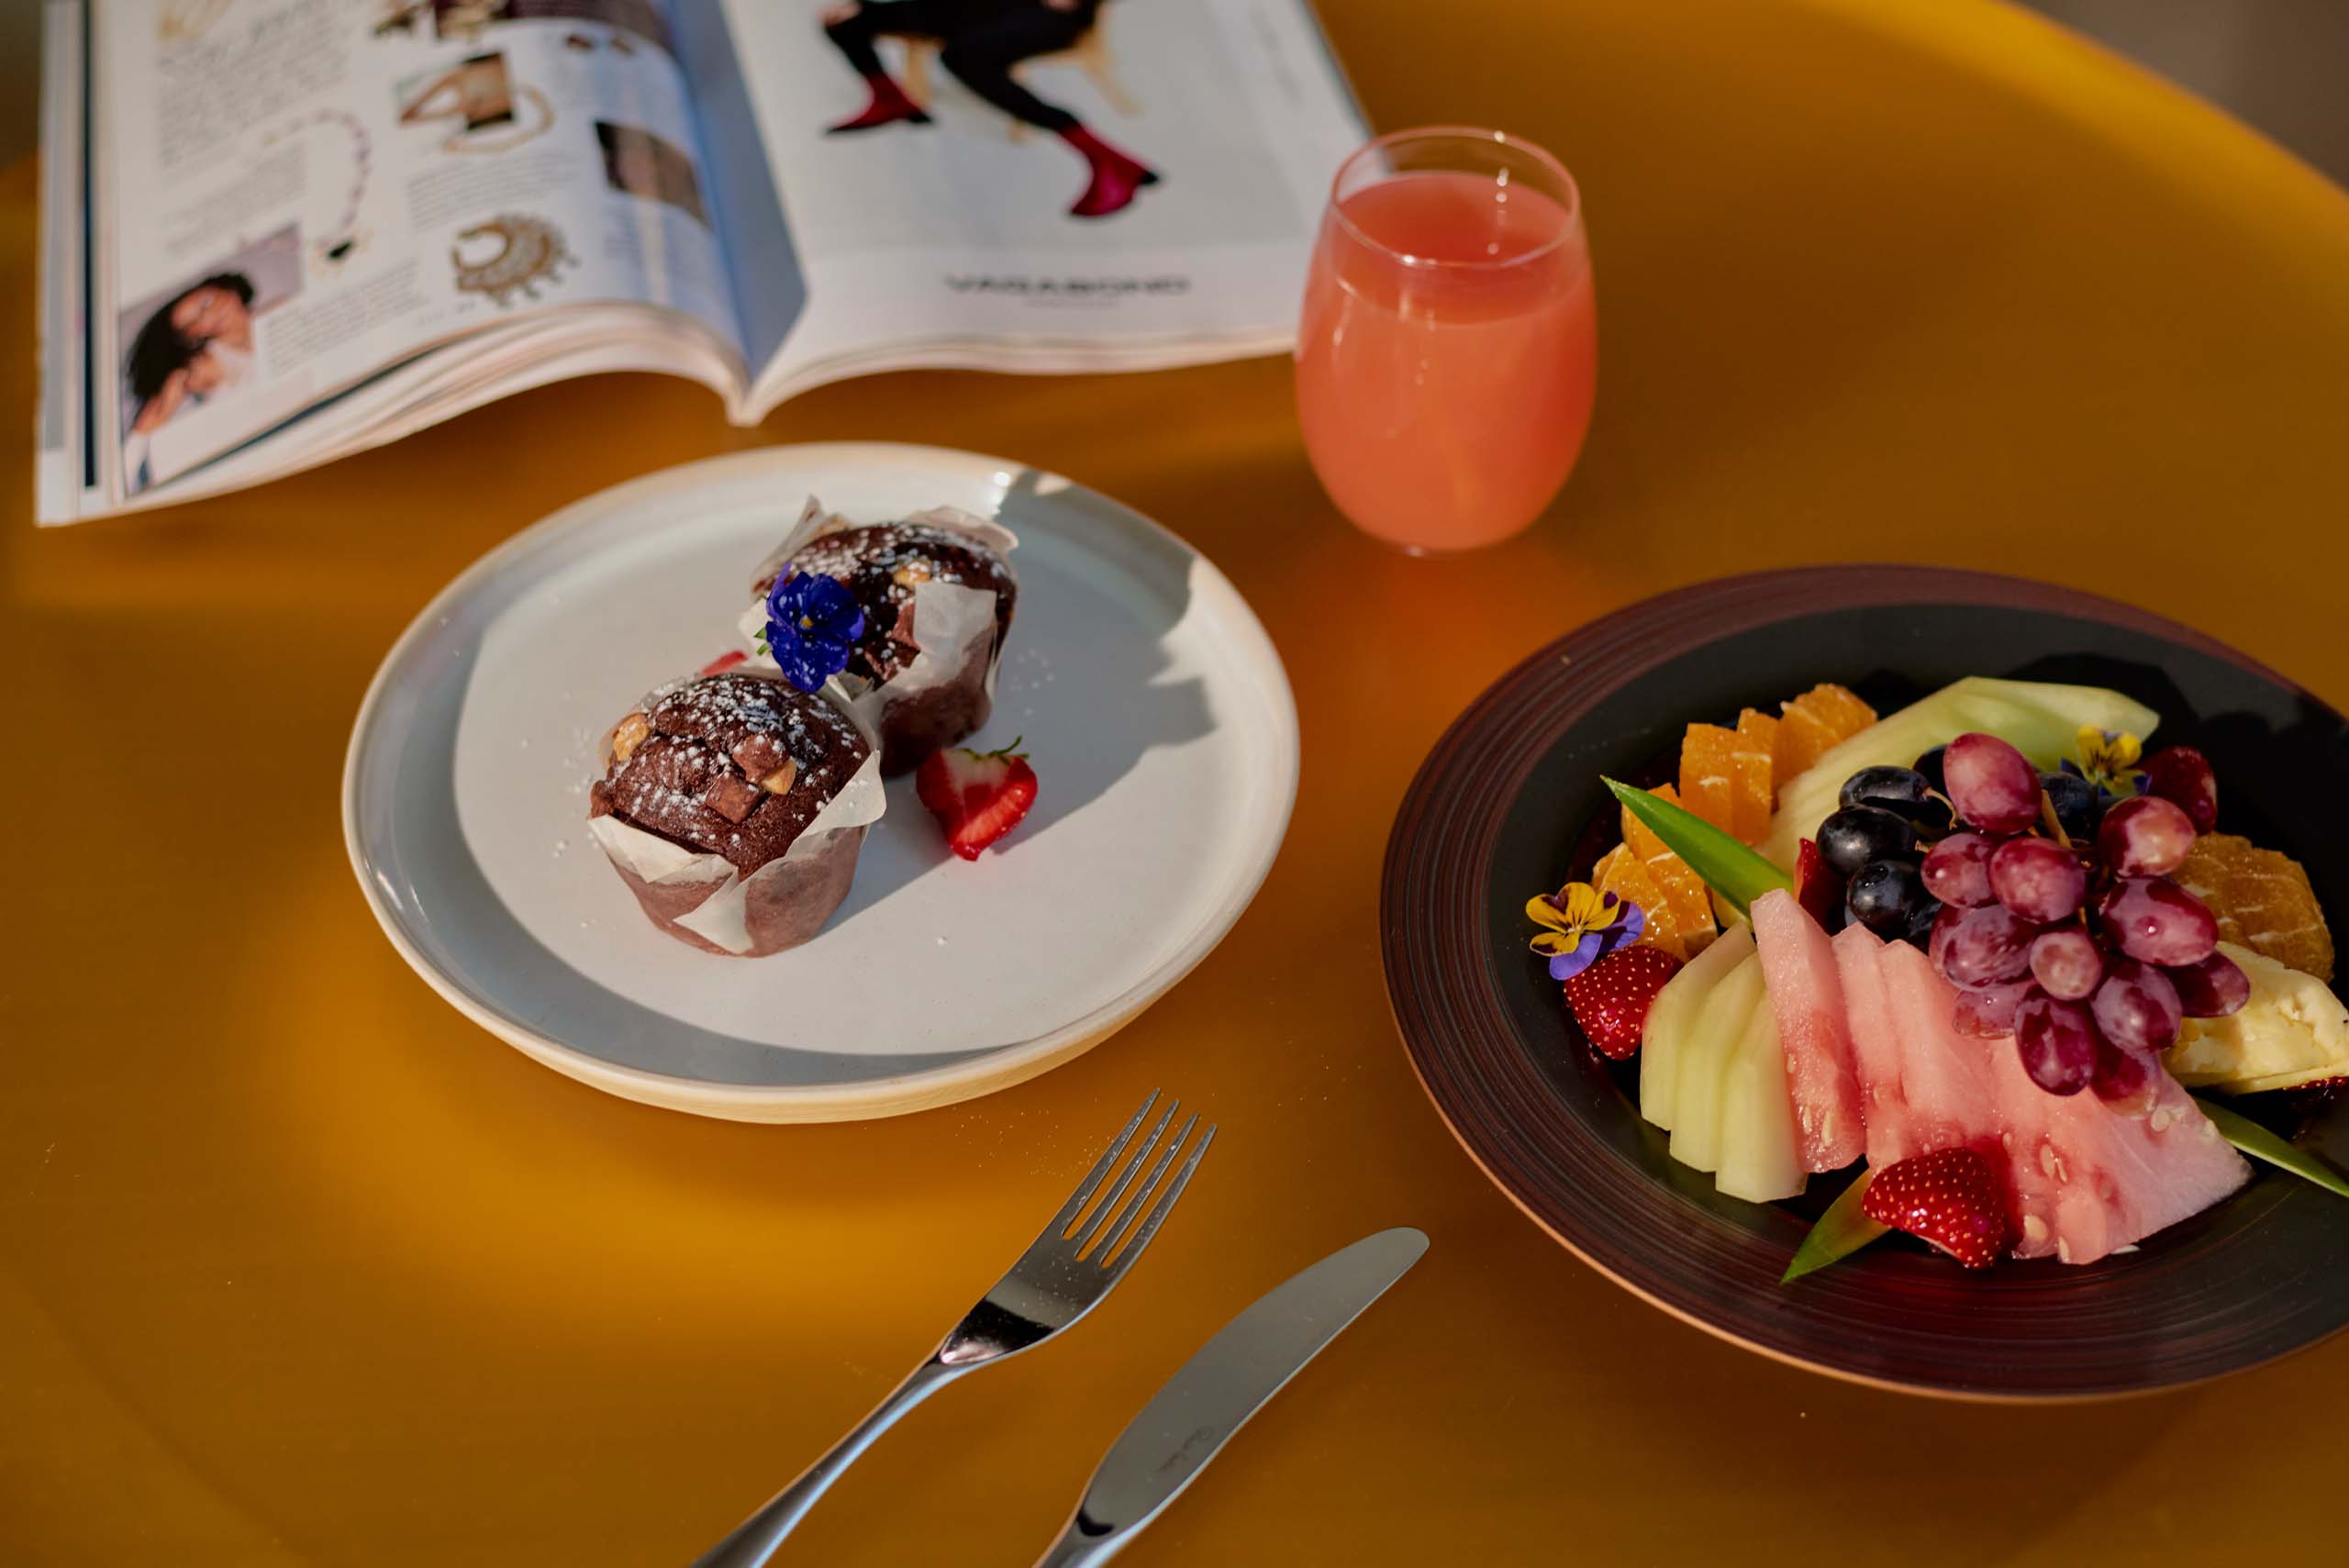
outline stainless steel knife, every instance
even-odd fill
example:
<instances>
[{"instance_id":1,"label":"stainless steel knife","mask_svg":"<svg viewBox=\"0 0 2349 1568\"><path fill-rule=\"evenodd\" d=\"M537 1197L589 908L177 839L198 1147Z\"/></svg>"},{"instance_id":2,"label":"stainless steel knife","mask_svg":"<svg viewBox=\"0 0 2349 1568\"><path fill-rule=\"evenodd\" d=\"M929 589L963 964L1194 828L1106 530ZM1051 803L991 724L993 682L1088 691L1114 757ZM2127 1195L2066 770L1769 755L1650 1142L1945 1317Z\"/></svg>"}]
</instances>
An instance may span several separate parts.
<instances>
[{"instance_id":1,"label":"stainless steel knife","mask_svg":"<svg viewBox=\"0 0 2349 1568\"><path fill-rule=\"evenodd\" d=\"M1367 1237L1308 1267L1256 1301L1211 1338L1130 1423L1097 1469L1074 1515L1036 1568L1086 1568L1108 1561L1180 1494L1239 1429L1317 1354L1417 1262L1429 1246L1424 1233L1399 1227Z\"/></svg>"}]
</instances>

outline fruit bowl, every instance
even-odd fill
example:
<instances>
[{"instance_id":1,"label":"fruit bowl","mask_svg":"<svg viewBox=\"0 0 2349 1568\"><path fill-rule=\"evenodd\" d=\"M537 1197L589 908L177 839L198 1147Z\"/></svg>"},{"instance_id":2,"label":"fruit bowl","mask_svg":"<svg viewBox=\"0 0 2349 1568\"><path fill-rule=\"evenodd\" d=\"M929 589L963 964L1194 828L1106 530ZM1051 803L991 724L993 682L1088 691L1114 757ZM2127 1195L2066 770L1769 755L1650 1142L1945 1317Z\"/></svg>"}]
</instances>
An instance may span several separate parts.
<instances>
[{"instance_id":1,"label":"fruit bowl","mask_svg":"<svg viewBox=\"0 0 2349 1568\"><path fill-rule=\"evenodd\" d=\"M1639 1116L1636 1064L1611 1065L1587 1048L1540 963L1522 952L1526 894L1585 876L1613 840L1617 814L1601 775L1653 784L1683 726L1831 679L1886 712L1966 674L2106 686L2160 711L2160 740L2199 746L2226 782L2227 828L2299 857L2327 906L2349 890L2349 848L2321 816L2332 782L2349 777L2349 723L2289 682L2193 631L2123 606L2041 584L1920 567L1816 568L1708 583L1632 606L1543 648L1479 697L1437 744L1400 807L1386 855L1381 919L1389 997L1409 1055L1431 1097L1472 1156L1522 1209L1591 1264L1675 1316L1763 1353L1855 1381L1964 1398L2037 1400L2110 1396L2199 1382L2301 1349L2349 1324L2349 1203L2263 1166L2237 1195L2121 1254L2082 1266L2032 1260L1966 1274L1920 1247L1880 1246L1785 1286L1779 1275L1840 1183L1822 1177L1787 1204L1745 1203L1669 1158L1664 1135ZM2339 1162L2349 1156L2349 1113L2336 1106L2296 1128L2300 1144Z\"/></svg>"}]
</instances>

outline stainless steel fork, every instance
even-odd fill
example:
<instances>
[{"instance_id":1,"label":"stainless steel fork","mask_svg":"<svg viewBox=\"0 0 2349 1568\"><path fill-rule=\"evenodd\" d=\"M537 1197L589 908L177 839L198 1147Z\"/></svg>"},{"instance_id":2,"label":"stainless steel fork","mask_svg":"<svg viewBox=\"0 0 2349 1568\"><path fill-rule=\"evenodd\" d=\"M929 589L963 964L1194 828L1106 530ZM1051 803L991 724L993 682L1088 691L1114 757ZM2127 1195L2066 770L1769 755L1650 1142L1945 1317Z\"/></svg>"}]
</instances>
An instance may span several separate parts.
<instances>
[{"instance_id":1,"label":"stainless steel fork","mask_svg":"<svg viewBox=\"0 0 2349 1568\"><path fill-rule=\"evenodd\" d=\"M1198 1121L1196 1112L1152 1162L1152 1156L1180 1105L1172 1101L1105 1195L1093 1202L1160 1096L1153 1091L1034 1242L915 1371L829 1451L702 1557L693 1568L761 1568L827 1488L885 1430L928 1396L970 1372L1032 1348L1075 1323L1109 1293L1154 1236L1199 1164L1217 1129L1210 1124L1169 1179L1165 1176Z\"/></svg>"}]
</instances>

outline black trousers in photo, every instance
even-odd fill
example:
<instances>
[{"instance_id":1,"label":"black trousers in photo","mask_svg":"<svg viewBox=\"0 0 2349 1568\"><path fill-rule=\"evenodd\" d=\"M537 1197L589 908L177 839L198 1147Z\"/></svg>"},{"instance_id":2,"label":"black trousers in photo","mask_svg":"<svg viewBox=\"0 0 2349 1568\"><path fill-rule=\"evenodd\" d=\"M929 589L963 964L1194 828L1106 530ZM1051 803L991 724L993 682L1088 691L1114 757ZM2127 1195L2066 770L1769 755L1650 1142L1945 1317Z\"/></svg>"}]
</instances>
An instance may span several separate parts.
<instances>
[{"instance_id":1,"label":"black trousers in photo","mask_svg":"<svg viewBox=\"0 0 2349 1568\"><path fill-rule=\"evenodd\" d=\"M854 17L826 27L827 35L861 76L885 74L874 41L883 36L929 39L940 44L940 64L984 100L1025 123L1053 133L1067 130L1080 123L1074 115L1034 95L1011 77L1011 69L1024 60L1069 49L1093 26L1098 0L1085 0L1074 10L1061 11L1033 0L863 0Z\"/></svg>"}]
</instances>

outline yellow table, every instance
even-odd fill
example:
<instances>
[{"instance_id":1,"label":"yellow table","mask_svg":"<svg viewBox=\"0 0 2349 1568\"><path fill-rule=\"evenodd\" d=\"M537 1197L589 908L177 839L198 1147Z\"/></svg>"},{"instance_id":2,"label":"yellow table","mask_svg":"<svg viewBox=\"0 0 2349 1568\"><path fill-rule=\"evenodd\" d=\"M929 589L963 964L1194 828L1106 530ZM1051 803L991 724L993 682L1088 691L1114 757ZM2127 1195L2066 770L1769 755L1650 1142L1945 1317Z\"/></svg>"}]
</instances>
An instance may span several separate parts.
<instances>
[{"instance_id":1,"label":"yellow table","mask_svg":"<svg viewBox=\"0 0 2349 1568\"><path fill-rule=\"evenodd\" d=\"M1178 1218L1112 1304L1062 1344L955 1388L885 1440L808 1520L789 1562L1024 1564L1050 1536L1113 1432L1214 1326L1294 1268L1375 1228L1408 1221L1434 1238L1428 1260L1264 1415L1126 1560L1133 1563L2316 1562L2339 1546L2349 1341L2210 1388L2126 1405L2036 1411L1955 1407L1845 1386L1749 1356L1650 1309L1571 1259L1485 1184L1423 1100L1389 1028L1374 941L1377 865L1389 815L1425 747L1488 679L1554 632L1656 590L1728 571L1865 556L1992 567L2095 587L2201 626L2346 705L2349 198L2230 121L2016 11L1955 0L1328 1L1327 22L1377 124L1489 120L1553 146L1582 176L1600 273L1606 368L1589 453L1551 518L1505 550L1440 563L1385 554L1331 515L1300 455L1282 361L1140 378L1014 382L931 374L833 387L736 434L699 389L640 379L551 388L309 476L173 513L36 537L28 525L30 170L5 183L7 470L0 649L10 707L0 807L11 839L0 999L0 1557L13 1563L660 1564L685 1561L863 1411L996 1273L1066 1190L1092 1141L1155 1084L1209 1107L1224 1132ZM609 1099L529 1063L442 1006L379 937L345 866L336 809L344 737L371 670L404 622L462 565L554 506L646 470L751 442L854 436L963 445L1055 468L1148 510L1215 557L1255 603L1293 672L1307 747L1295 828L1263 895L1220 951L1141 1022L1077 1063L995 1098L888 1123L775 1129L706 1122ZM1365 595L1397 635L1373 647L1331 645L1326 611L1337 593Z\"/></svg>"}]
</instances>

